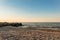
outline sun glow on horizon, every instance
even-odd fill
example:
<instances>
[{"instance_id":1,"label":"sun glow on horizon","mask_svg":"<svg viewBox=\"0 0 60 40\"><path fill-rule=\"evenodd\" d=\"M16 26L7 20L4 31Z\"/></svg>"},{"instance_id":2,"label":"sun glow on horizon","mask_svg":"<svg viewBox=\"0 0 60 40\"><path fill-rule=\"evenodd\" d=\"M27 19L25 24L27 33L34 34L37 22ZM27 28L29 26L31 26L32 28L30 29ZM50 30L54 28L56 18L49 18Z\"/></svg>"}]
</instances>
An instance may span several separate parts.
<instances>
[{"instance_id":1,"label":"sun glow on horizon","mask_svg":"<svg viewBox=\"0 0 60 40\"><path fill-rule=\"evenodd\" d=\"M35 18L36 19L30 18L19 18L15 17L17 18L4 18L6 19L0 18L0 22L60 22L60 19L58 18L39 18L41 19Z\"/></svg>"},{"instance_id":2,"label":"sun glow on horizon","mask_svg":"<svg viewBox=\"0 0 60 40\"><path fill-rule=\"evenodd\" d=\"M44 1L43 0L37 0L35 1L35 0L27 1L27 0L26 1L23 0L22 2L21 0L17 1L17 0L0 0L0 22L60 22L60 5L59 5L60 3L58 3L58 1L56 0L54 1L54 0L50 0L48 1L48 0ZM60 2L60 1L59 2Z\"/></svg>"}]
</instances>

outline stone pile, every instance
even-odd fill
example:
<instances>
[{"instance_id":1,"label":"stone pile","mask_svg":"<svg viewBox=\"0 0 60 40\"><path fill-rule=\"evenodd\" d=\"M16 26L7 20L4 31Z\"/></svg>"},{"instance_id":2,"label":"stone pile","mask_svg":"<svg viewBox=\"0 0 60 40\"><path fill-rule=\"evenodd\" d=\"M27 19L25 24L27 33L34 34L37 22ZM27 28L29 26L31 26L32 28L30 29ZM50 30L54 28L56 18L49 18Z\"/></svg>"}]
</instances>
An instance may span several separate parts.
<instances>
[{"instance_id":1,"label":"stone pile","mask_svg":"<svg viewBox=\"0 0 60 40\"><path fill-rule=\"evenodd\" d=\"M23 26L22 23L9 23L5 22L1 23L0 21L0 27L9 26L15 26L13 27Z\"/></svg>"}]
</instances>

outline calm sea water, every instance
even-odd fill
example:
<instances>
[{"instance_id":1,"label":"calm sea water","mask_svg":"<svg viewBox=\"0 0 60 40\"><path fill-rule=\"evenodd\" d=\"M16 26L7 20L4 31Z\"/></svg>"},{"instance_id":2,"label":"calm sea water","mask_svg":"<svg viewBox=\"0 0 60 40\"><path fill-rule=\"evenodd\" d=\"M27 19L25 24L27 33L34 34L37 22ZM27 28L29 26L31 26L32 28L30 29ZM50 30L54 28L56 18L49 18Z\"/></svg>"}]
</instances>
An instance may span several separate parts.
<instances>
[{"instance_id":1,"label":"calm sea water","mask_svg":"<svg viewBox=\"0 0 60 40\"><path fill-rule=\"evenodd\" d=\"M50 27L55 28L60 28L60 22L24 22L23 24L27 27L31 26L32 27L43 27L46 28L44 27L48 28L52 28Z\"/></svg>"},{"instance_id":2,"label":"calm sea water","mask_svg":"<svg viewBox=\"0 0 60 40\"><path fill-rule=\"evenodd\" d=\"M25 26L14 27L10 26L2 27L1 26L0 31L4 30L2 31L8 30L12 30L10 29L14 30L17 30L21 28L34 27L32 28L36 27L34 28L45 29L49 29L56 30L60 30L60 22L23 22L22 24Z\"/></svg>"}]
</instances>

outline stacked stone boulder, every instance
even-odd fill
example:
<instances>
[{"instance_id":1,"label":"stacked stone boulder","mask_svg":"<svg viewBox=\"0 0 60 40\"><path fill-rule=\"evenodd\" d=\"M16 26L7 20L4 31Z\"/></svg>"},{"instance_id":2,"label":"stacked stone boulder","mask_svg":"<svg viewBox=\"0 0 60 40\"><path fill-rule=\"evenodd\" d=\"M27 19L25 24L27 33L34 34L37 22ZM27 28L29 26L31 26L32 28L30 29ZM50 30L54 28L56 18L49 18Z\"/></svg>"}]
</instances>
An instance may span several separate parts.
<instances>
[{"instance_id":1,"label":"stacked stone boulder","mask_svg":"<svg viewBox=\"0 0 60 40\"><path fill-rule=\"evenodd\" d=\"M10 23L4 22L0 22L0 27L11 26L18 27L19 26L23 26L22 23Z\"/></svg>"}]
</instances>

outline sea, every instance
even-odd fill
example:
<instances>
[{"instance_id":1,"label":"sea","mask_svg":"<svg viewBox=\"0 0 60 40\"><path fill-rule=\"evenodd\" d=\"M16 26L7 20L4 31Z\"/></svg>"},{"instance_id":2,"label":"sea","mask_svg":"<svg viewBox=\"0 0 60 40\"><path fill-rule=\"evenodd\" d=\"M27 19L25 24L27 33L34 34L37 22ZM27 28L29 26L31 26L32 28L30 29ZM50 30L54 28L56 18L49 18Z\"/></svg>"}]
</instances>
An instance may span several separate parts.
<instances>
[{"instance_id":1,"label":"sea","mask_svg":"<svg viewBox=\"0 0 60 40\"><path fill-rule=\"evenodd\" d=\"M15 27L10 26L2 27L1 26L0 31L5 30L12 30L10 29L17 30L23 28L31 27L39 29L49 29L56 30L60 30L60 22L20 22L24 25L23 26Z\"/></svg>"},{"instance_id":2,"label":"sea","mask_svg":"<svg viewBox=\"0 0 60 40\"><path fill-rule=\"evenodd\" d=\"M26 25L22 28L31 27L35 27L39 29L51 29L55 30L60 29L60 22L23 22L24 25Z\"/></svg>"},{"instance_id":3,"label":"sea","mask_svg":"<svg viewBox=\"0 0 60 40\"><path fill-rule=\"evenodd\" d=\"M30 27L28 26L35 27L49 27L50 29L50 27L54 28L58 28L59 27L60 29L60 22L23 22L23 25L27 26Z\"/></svg>"}]
</instances>

